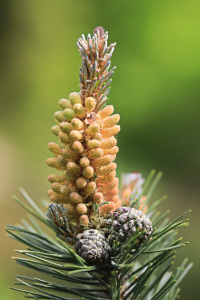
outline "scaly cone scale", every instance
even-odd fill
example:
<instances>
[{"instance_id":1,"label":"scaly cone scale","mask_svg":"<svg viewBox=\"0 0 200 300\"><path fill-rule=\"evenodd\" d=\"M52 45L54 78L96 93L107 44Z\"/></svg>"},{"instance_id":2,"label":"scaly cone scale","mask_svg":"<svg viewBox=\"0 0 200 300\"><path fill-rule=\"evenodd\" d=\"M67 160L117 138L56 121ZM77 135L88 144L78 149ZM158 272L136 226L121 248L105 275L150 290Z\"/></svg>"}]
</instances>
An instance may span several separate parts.
<instances>
[{"instance_id":1,"label":"scaly cone scale","mask_svg":"<svg viewBox=\"0 0 200 300\"><path fill-rule=\"evenodd\" d=\"M69 100L62 99L58 102L62 110L55 113L56 125L52 127L52 132L59 137L59 144L51 143L48 144L49 149L53 152L54 157L47 160L48 165L62 171L62 175L52 174L47 178L51 184L51 190L47 191L52 202L62 203L67 210L71 222L85 226L89 226L95 219L95 204L99 205L105 202L109 202L108 204L104 204L98 209L101 216L110 212L121 206L121 201L118 196L118 178L116 178L116 164L113 162L119 149L116 145L118 140L114 137L120 130L120 126L117 124L120 118L118 114L112 116L114 109L112 105L102 107L105 105L111 81L111 77L114 71L115 67L109 71L111 58L115 44L107 45L108 34L104 32L103 27L97 27L92 38L89 33L86 41L84 34L78 41L78 45L82 60L82 68L80 68L80 93L73 92L69 96Z\"/></svg>"}]
</instances>

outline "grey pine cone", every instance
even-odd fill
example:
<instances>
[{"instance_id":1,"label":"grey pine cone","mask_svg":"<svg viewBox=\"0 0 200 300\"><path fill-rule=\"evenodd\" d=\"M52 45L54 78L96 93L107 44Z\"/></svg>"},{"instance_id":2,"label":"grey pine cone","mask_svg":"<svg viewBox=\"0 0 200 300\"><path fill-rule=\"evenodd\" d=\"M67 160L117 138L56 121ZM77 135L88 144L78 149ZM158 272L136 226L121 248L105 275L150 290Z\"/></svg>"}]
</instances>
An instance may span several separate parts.
<instances>
[{"instance_id":1,"label":"grey pine cone","mask_svg":"<svg viewBox=\"0 0 200 300\"><path fill-rule=\"evenodd\" d=\"M153 228L150 220L143 212L138 210L134 208L126 207L121 207L117 209L112 213L108 214L103 223L105 227L105 235L107 236L109 244L113 246L114 241L119 245L125 242L129 236L130 236L134 233L141 232L141 235L135 242L134 248L139 248L141 244L147 239L152 232Z\"/></svg>"},{"instance_id":2,"label":"grey pine cone","mask_svg":"<svg viewBox=\"0 0 200 300\"><path fill-rule=\"evenodd\" d=\"M73 243L74 241L75 233L75 229L68 219L68 213L67 209L63 206L63 204L52 203L51 205L50 203L48 210L46 214L47 214L48 220L52 227L58 237L69 243Z\"/></svg>"},{"instance_id":3,"label":"grey pine cone","mask_svg":"<svg viewBox=\"0 0 200 300\"><path fill-rule=\"evenodd\" d=\"M106 240L105 236L100 231L92 229L88 230L86 230L82 233L78 234L76 238L75 248L78 254L84 259L91 264L99 265L105 263L108 259L110 252L110 247Z\"/></svg>"}]
</instances>

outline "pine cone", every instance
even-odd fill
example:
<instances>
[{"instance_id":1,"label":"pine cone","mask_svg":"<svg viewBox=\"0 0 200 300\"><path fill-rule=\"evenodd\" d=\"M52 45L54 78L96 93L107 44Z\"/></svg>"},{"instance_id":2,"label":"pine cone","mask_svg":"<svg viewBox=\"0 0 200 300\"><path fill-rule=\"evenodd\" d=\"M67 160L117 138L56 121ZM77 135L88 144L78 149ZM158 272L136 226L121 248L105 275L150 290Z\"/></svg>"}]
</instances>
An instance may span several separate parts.
<instances>
[{"instance_id":1,"label":"pine cone","mask_svg":"<svg viewBox=\"0 0 200 300\"><path fill-rule=\"evenodd\" d=\"M109 90L108 87L111 81L109 79L113 73L113 69L109 71L110 61L115 44L112 44L107 48L107 41L108 35L104 32L103 28L97 28L92 39L89 34L87 40L83 37L78 40L78 45L82 60L82 67L80 70L80 81L81 93L72 92L69 96L69 100L62 99L58 102L62 110L55 113L56 125L52 127L52 132L59 137L59 144L49 143L48 147L53 153L55 157L47 160L48 165L62 171L62 175L52 174L47 178L51 184L51 189L48 193L51 200L54 202L67 204L68 213L71 220L78 224L85 226L89 225L91 215L93 215L93 203L101 204L103 202L111 202L100 207L101 215L111 212L121 205L118 195L118 178L116 178L116 164L113 162L119 149L116 145L117 141L114 136L120 131L120 126L117 124L120 118L119 114L112 115L114 110L112 105L106 106L103 110L102 108L106 101L106 96Z\"/></svg>"},{"instance_id":2,"label":"pine cone","mask_svg":"<svg viewBox=\"0 0 200 300\"><path fill-rule=\"evenodd\" d=\"M126 207L121 207L117 209L112 213L108 214L106 218L104 219L103 223L106 229L105 230L106 235L108 238L108 242L112 247L115 241L119 246L126 241L128 237L129 237L134 233L145 232L140 235L138 239L135 241L134 248L138 249L143 242L147 239L152 232L153 228L150 220L143 212L138 210L134 208Z\"/></svg>"},{"instance_id":3,"label":"pine cone","mask_svg":"<svg viewBox=\"0 0 200 300\"><path fill-rule=\"evenodd\" d=\"M70 221L69 223L68 216L68 211L66 207L62 204L52 203L51 205L50 203L48 210L46 214L47 214L48 220L52 227L58 237L62 239L68 243L74 243L74 239L76 234L76 229Z\"/></svg>"},{"instance_id":4,"label":"pine cone","mask_svg":"<svg viewBox=\"0 0 200 300\"><path fill-rule=\"evenodd\" d=\"M75 248L78 254L89 263L92 264L99 265L105 263L108 259L110 251L110 247L108 243L107 244L105 236L100 232L101 231L91 229L92 230L85 230L84 232L77 235L76 240Z\"/></svg>"}]
</instances>

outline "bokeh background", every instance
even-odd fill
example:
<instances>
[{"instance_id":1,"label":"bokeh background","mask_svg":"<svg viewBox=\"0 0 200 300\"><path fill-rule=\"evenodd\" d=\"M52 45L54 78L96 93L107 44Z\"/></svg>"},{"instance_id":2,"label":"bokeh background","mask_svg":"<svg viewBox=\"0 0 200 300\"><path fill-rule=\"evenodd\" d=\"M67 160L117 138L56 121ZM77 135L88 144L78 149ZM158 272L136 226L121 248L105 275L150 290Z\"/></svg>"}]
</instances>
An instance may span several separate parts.
<instances>
[{"instance_id":1,"label":"bokeh background","mask_svg":"<svg viewBox=\"0 0 200 300\"><path fill-rule=\"evenodd\" d=\"M172 219L191 208L190 226L179 233L191 242L187 247L178 251L175 268L185 256L196 263L182 284L181 299L200 299L199 284L200 269L199 264L199 212L200 208L198 187L199 183L200 163L199 157L200 149L200 115L200 32L200 2L196 0L140 1L114 0L103 0L99 1L89 0L82 1L76 0L5 0L0 2L0 39L1 63L0 74L1 82L0 89L1 97L0 122L0 180L1 184L0 193L1 246L0 265L0 300L23 299L23 295L7 289L14 280L14 273L27 274L27 270L20 269L10 258L18 244L7 238L4 229L6 223L16 224L24 215L24 211L11 199L12 194L18 194L18 186L23 186L38 203L46 196L46 191L49 187L46 178L51 171L44 162L50 154L47 148L48 142L57 140L49 131L54 122L53 114L58 108L58 100L73 91L78 91L78 77L80 62L76 41L81 34L91 33L96 26L102 25L109 33L109 42L117 42L112 64L117 66L113 79L109 102L115 106L115 111L121 114L121 131L118 137L120 151L117 158L119 177L122 172L140 171L146 178L151 169L162 170L165 174L154 197L167 193L169 197L161 209L171 209L170 218Z\"/></svg>"}]
</instances>

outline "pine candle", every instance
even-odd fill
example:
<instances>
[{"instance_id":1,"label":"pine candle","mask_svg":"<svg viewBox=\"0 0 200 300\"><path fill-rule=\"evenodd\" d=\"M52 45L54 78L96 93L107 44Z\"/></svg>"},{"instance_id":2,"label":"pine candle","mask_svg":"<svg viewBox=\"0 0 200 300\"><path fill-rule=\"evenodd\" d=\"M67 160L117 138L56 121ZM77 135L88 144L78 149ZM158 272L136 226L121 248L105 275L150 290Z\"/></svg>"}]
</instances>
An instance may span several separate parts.
<instances>
[{"instance_id":1,"label":"pine candle","mask_svg":"<svg viewBox=\"0 0 200 300\"><path fill-rule=\"evenodd\" d=\"M54 158L50 158L46 161L49 166L61 171L62 175L52 174L47 178L51 184L51 189L47 192L52 202L61 203L67 208L69 216L72 222L86 226L88 226L91 221L94 217L94 204L100 205L99 212L101 216L106 214L121 206L121 201L118 195L118 179L116 176L116 163L114 163L118 150L116 136L120 130L118 123L120 118L119 114L113 114L114 110L112 105L105 106L111 80L115 67L110 70L111 59L115 44L107 45L108 33L104 31L102 27L97 27L94 31L93 37L88 35L87 41L83 35L77 42L82 61L82 66L80 69L80 93L74 92L69 95L69 100L65 99L60 99L59 104L62 110L55 113L55 118L57 125L52 127L52 132L59 138L59 144L49 143L48 147L54 153ZM109 202L103 205L100 204Z\"/></svg>"}]
</instances>

